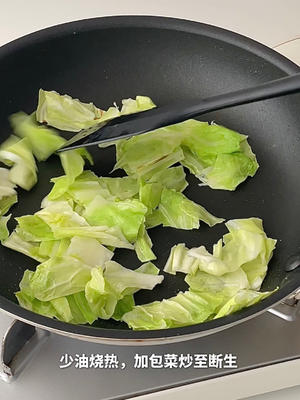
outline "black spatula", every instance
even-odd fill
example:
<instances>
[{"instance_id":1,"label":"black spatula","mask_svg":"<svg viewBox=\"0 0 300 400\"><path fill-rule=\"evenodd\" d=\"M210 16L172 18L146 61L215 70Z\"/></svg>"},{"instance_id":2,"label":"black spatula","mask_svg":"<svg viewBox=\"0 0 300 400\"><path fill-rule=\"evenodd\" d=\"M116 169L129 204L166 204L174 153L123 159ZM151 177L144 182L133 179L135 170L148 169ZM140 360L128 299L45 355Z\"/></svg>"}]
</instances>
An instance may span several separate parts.
<instances>
[{"instance_id":1,"label":"black spatula","mask_svg":"<svg viewBox=\"0 0 300 400\"><path fill-rule=\"evenodd\" d=\"M199 100L180 102L138 113L119 117L112 120L103 126L99 126L86 130L80 132L65 144L58 152L84 147L97 145L106 142L114 141L145 133L166 126L178 123L205 113L230 107L268 99L298 92L300 91L300 74L294 75L275 80L256 86Z\"/></svg>"}]
</instances>

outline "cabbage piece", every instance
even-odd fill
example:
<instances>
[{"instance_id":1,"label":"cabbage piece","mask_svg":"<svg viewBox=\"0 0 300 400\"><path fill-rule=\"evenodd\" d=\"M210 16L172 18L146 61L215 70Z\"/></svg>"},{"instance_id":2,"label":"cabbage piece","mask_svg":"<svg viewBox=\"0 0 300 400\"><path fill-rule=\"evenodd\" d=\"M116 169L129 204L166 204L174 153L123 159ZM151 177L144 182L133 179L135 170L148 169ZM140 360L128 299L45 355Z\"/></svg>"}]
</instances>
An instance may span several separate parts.
<instances>
[{"instance_id":1,"label":"cabbage piece","mask_svg":"<svg viewBox=\"0 0 300 400\"><path fill-rule=\"evenodd\" d=\"M177 166L179 167L173 167L165 169L159 171L153 175L151 177L148 182L150 183L154 182L158 182L159 183L163 186L169 189L174 189L177 191L182 192L188 185L188 184L185 178L186 176L184 170L182 166Z\"/></svg>"},{"instance_id":2,"label":"cabbage piece","mask_svg":"<svg viewBox=\"0 0 300 400\"><path fill-rule=\"evenodd\" d=\"M133 249L135 247L130 243L129 243L118 226L111 227L103 226L72 226L70 227L57 227L54 231L54 235L56 239L71 238L75 236L85 237L98 239L100 243L106 246L110 246L114 247L121 248Z\"/></svg>"},{"instance_id":3,"label":"cabbage piece","mask_svg":"<svg viewBox=\"0 0 300 400\"><path fill-rule=\"evenodd\" d=\"M117 162L114 169L123 168L128 175L142 176L152 171L155 167L163 165L166 168L183 158L182 150L179 147L181 143L181 136L175 134L171 127L165 127L143 135L136 136L124 141L119 145L117 153ZM168 166L162 162L169 156ZM178 155L171 157L172 153L178 153Z\"/></svg>"},{"instance_id":4,"label":"cabbage piece","mask_svg":"<svg viewBox=\"0 0 300 400\"><path fill-rule=\"evenodd\" d=\"M133 293L142 288L148 289L153 288L155 284L160 283L163 277L156 276L159 271L153 264L149 263L143 265L135 271L129 270L112 261L106 262L104 274L101 268L93 268L91 272L91 280L86 284L85 291L85 296L91 309L97 312L99 317L103 319L108 319L112 317L119 321L124 313L131 310L134 305Z\"/></svg>"},{"instance_id":5,"label":"cabbage piece","mask_svg":"<svg viewBox=\"0 0 300 400\"><path fill-rule=\"evenodd\" d=\"M17 202L17 193L15 190L15 185L12 181L11 183L9 176L10 176L10 171L6 168L1 168L0 166L0 217L5 214L7 213L11 206Z\"/></svg>"},{"instance_id":6,"label":"cabbage piece","mask_svg":"<svg viewBox=\"0 0 300 400\"><path fill-rule=\"evenodd\" d=\"M144 224L142 224L139 229L137 239L134 245L135 250L138 258L141 262L145 262L156 259L156 258L155 254L151 251L152 246L152 242L145 228Z\"/></svg>"},{"instance_id":7,"label":"cabbage piece","mask_svg":"<svg viewBox=\"0 0 300 400\"><path fill-rule=\"evenodd\" d=\"M21 290L15 293L17 298L20 305L24 308L37 313L51 318L53 317L57 317L56 311L51 302L47 301L48 302L41 301L35 298L32 292L30 283L35 271L25 270L23 277L19 285Z\"/></svg>"},{"instance_id":8,"label":"cabbage piece","mask_svg":"<svg viewBox=\"0 0 300 400\"><path fill-rule=\"evenodd\" d=\"M228 315L244 308L252 305L260 301L274 293L277 289L273 291L259 292L252 290L243 289L236 293L231 299L227 301L214 317L214 319L222 317Z\"/></svg>"},{"instance_id":9,"label":"cabbage piece","mask_svg":"<svg viewBox=\"0 0 300 400\"><path fill-rule=\"evenodd\" d=\"M44 307L47 305L51 306L52 314L54 315L48 315L65 322L76 324L84 324L88 323L92 324L98 317L98 314L92 310L90 306L85 297L84 292L80 292L72 295L62 297L51 300L46 302L33 299L32 304L36 304L37 301ZM20 293L24 297L23 291L19 291L16 295L21 305L24 307L20 300ZM39 312L36 306L32 311Z\"/></svg>"},{"instance_id":10,"label":"cabbage piece","mask_svg":"<svg viewBox=\"0 0 300 400\"><path fill-rule=\"evenodd\" d=\"M184 131L182 143L184 158L181 163L185 166L205 184L214 189L233 190L249 176L253 176L258 168L258 164L256 158L247 141L247 136L240 134L225 127L214 124L209 125L206 123L193 120L189 120L177 125Z\"/></svg>"},{"instance_id":11,"label":"cabbage piece","mask_svg":"<svg viewBox=\"0 0 300 400\"><path fill-rule=\"evenodd\" d=\"M45 261L45 257L41 256L39 253L39 244L35 242L29 242L25 240L21 237L15 232L12 232L8 238L6 240L2 241L2 245L11 249L19 252L40 262L41 262Z\"/></svg>"},{"instance_id":12,"label":"cabbage piece","mask_svg":"<svg viewBox=\"0 0 300 400\"><path fill-rule=\"evenodd\" d=\"M146 180L150 179L153 175L155 175L159 172L164 170L175 164L183 159L183 154L182 149L179 147L174 150L174 152L158 160L153 163L146 165L142 167L137 171L136 175Z\"/></svg>"},{"instance_id":13,"label":"cabbage piece","mask_svg":"<svg viewBox=\"0 0 300 400\"><path fill-rule=\"evenodd\" d=\"M70 245L70 240L68 239L64 239L60 240L54 240L42 241L39 246L38 254L42 257L48 258L59 257L65 255Z\"/></svg>"},{"instance_id":14,"label":"cabbage piece","mask_svg":"<svg viewBox=\"0 0 300 400\"><path fill-rule=\"evenodd\" d=\"M203 162L195 155L192 152L188 147L182 145L182 149L184 157L180 162L184 167L188 168L191 173L201 180L202 175L204 170L206 166L207 165Z\"/></svg>"},{"instance_id":15,"label":"cabbage piece","mask_svg":"<svg viewBox=\"0 0 300 400\"><path fill-rule=\"evenodd\" d=\"M33 295L32 292L30 284L30 281L34 273L34 271L29 270L25 270L21 281L20 282L19 286L21 291L31 296Z\"/></svg>"},{"instance_id":16,"label":"cabbage piece","mask_svg":"<svg viewBox=\"0 0 300 400\"><path fill-rule=\"evenodd\" d=\"M45 126L46 125L39 125L36 120L36 116L35 113L29 115L23 112L19 112L10 116L10 122L15 134L22 138L28 138L32 151L36 158L40 161L44 161L58 149L67 141L58 135L55 130Z\"/></svg>"},{"instance_id":17,"label":"cabbage piece","mask_svg":"<svg viewBox=\"0 0 300 400\"><path fill-rule=\"evenodd\" d=\"M101 268L93 268L91 271L91 278L87 283L85 287L85 291L67 297L73 317L72 323L91 323L99 317L103 319L108 319L112 317L117 320L120 320L124 313L132 309L134 305L134 301L132 293L140 289L140 287L132 288L132 283L127 287L125 281L123 285L115 285L114 274L113 268L111 264L116 264L122 280L127 280L127 273L138 286L139 279L142 275L147 282L150 275L154 276L158 273L158 269L152 265L146 265L141 267L135 271L128 270L116 263L112 262L108 262L104 274ZM74 318L74 309L76 309L76 315ZM108 278L104 277L107 273ZM132 292L127 295L126 292ZM76 302L77 308L74 307ZM116 265L113 266L116 270ZM107 268L108 272L106 273Z\"/></svg>"},{"instance_id":18,"label":"cabbage piece","mask_svg":"<svg viewBox=\"0 0 300 400\"><path fill-rule=\"evenodd\" d=\"M80 174L81 175L84 169L85 159L89 161L90 164L93 164L93 160L91 156L87 150L83 148L67 151L59 153L59 155L65 174L69 181L70 186Z\"/></svg>"},{"instance_id":19,"label":"cabbage piece","mask_svg":"<svg viewBox=\"0 0 300 400\"><path fill-rule=\"evenodd\" d=\"M227 128L216 124L209 124L206 122L202 122L195 120L187 120L179 125L184 132L182 144L190 149L192 153L198 157L205 165L212 165L215 159L218 154L228 154L236 152L240 150L240 142L245 139L245 136Z\"/></svg>"},{"instance_id":20,"label":"cabbage piece","mask_svg":"<svg viewBox=\"0 0 300 400\"><path fill-rule=\"evenodd\" d=\"M131 329L138 330L147 330L171 328L196 324L207 320L214 312L218 302L211 301L209 302L199 294L191 291L187 291L183 293L181 292L172 298L143 305L133 307L132 311L124 314L122 320L126 322Z\"/></svg>"},{"instance_id":21,"label":"cabbage piece","mask_svg":"<svg viewBox=\"0 0 300 400\"><path fill-rule=\"evenodd\" d=\"M86 284L85 291L85 296L90 306L93 310L97 310L98 316L103 319L109 319L113 314L115 310L118 301L119 295L115 292L104 278L103 274L103 270L100 268L93 268L91 272L91 277L90 281Z\"/></svg>"},{"instance_id":22,"label":"cabbage piece","mask_svg":"<svg viewBox=\"0 0 300 400\"><path fill-rule=\"evenodd\" d=\"M161 197L161 201L159 205L159 210L163 217L163 226L168 226L180 229L195 229L199 228L199 220L200 220L211 226L224 221L224 219L216 217L211 214L201 206L188 199L181 193L168 189L164 188Z\"/></svg>"},{"instance_id":23,"label":"cabbage piece","mask_svg":"<svg viewBox=\"0 0 300 400\"><path fill-rule=\"evenodd\" d=\"M109 199L113 199L113 197L105 185L100 183L99 179L92 171L86 170L76 177L70 185L70 180L67 174L50 180L55 183L51 191L47 196L47 200L54 201L58 201L64 196L68 201L72 200L82 206L89 204L98 194L105 198Z\"/></svg>"},{"instance_id":24,"label":"cabbage piece","mask_svg":"<svg viewBox=\"0 0 300 400\"><path fill-rule=\"evenodd\" d=\"M73 210L79 214L81 214L76 210L77 206L80 207L79 205L75 203L71 197L66 193L54 200L48 198L48 196L45 196L42 200L41 205L41 209L51 206L57 202L66 202Z\"/></svg>"},{"instance_id":25,"label":"cabbage piece","mask_svg":"<svg viewBox=\"0 0 300 400\"><path fill-rule=\"evenodd\" d=\"M242 268L247 275L250 284L250 288L254 290L259 290L266 275L268 267L268 264L271 258L276 245L276 240L269 238L265 238L265 242L264 245L265 249L258 254L257 258L242 265Z\"/></svg>"},{"instance_id":26,"label":"cabbage piece","mask_svg":"<svg viewBox=\"0 0 300 400\"><path fill-rule=\"evenodd\" d=\"M5 197L15 195L16 193L15 189L13 189L17 186L12 182L10 181L9 176L9 170L5 168L0 168L0 200Z\"/></svg>"},{"instance_id":27,"label":"cabbage piece","mask_svg":"<svg viewBox=\"0 0 300 400\"><path fill-rule=\"evenodd\" d=\"M21 217L15 218L18 222L18 226L16 227L16 231L20 237L28 241L37 242L49 240L54 240L54 236L52 231L48 224L44 222L45 221L36 215L26 215Z\"/></svg>"},{"instance_id":28,"label":"cabbage piece","mask_svg":"<svg viewBox=\"0 0 300 400\"><path fill-rule=\"evenodd\" d=\"M126 177L118 177L114 178L106 177L100 177L99 180L100 185L104 190L106 189L111 196L113 198L121 200L125 200L134 197L139 191L139 186L137 180L133 177L124 176Z\"/></svg>"},{"instance_id":29,"label":"cabbage piece","mask_svg":"<svg viewBox=\"0 0 300 400\"><path fill-rule=\"evenodd\" d=\"M15 294L21 306L34 312L50 317L54 317L62 321L78 324L81 323L88 323L92 324L99 316L91 310L88 303L85 298L84 292L79 292L74 294L53 299L49 301L41 301L34 297L31 288L31 279L34 274L33 271L26 270L20 285L20 291Z\"/></svg>"},{"instance_id":30,"label":"cabbage piece","mask_svg":"<svg viewBox=\"0 0 300 400\"><path fill-rule=\"evenodd\" d=\"M52 178L50 182L54 182L54 185L50 193L48 194L47 199L51 201L58 201L64 195L68 200L73 199L77 203L81 205L86 205L94 199L98 194L108 199L113 198L107 188L103 188L100 184L96 176L90 171L83 171L71 184L69 177L65 175L56 178ZM85 174L90 172L91 174ZM92 173L94 177L91 175Z\"/></svg>"},{"instance_id":31,"label":"cabbage piece","mask_svg":"<svg viewBox=\"0 0 300 400\"><path fill-rule=\"evenodd\" d=\"M7 226L7 224L10 218L11 218L11 214L5 217L3 216L0 216L0 241L2 241L6 240L9 236L9 232Z\"/></svg>"},{"instance_id":32,"label":"cabbage piece","mask_svg":"<svg viewBox=\"0 0 300 400\"><path fill-rule=\"evenodd\" d=\"M7 212L11 207L13 204L17 203L18 199L17 198L17 194L12 195L6 196L5 196L0 199L0 217L7 213ZM1 191L1 186L0 189ZM1 194L0 196L1 198Z\"/></svg>"},{"instance_id":33,"label":"cabbage piece","mask_svg":"<svg viewBox=\"0 0 300 400\"><path fill-rule=\"evenodd\" d=\"M100 225L111 227L118 226L121 230L128 241L133 242L137 239L138 232L140 227L144 222L145 216L147 209L141 202L135 199L129 199L121 201L108 201L97 195L94 200L86 207L84 214L83 214L87 221L91 225Z\"/></svg>"},{"instance_id":34,"label":"cabbage piece","mask_svg":"<svg viewBox=\"0 0 300 400\"><path fill-rule=\"evenodd\" d=\"M57 257L48 260L39 265L30 280L30 287L34 297L42 301L48 301L60 297L83 291L87 282L90 280L91 274L91 267L73 257L67 256Z\"/></svg>"},{"instance_id":35,"label":"cabbage piece","mask_svg":"<svg viewBox=\"0 0 300 400\"><path fill-rule=\"evenodd\" d=\"M85 170L76 178L76 182L79 182L94 181L98 182L99 178L98 177L95 173L90 170Z\"/></svg>"},{"instance_id":36,"label":"cabbage piece","mask_svg":"<svg viewBox=\"0 0 300 400\"><path fill-rule=\"evenodd\" d=\"M55 237L55 231L60 228L65 227L72 227L89 226L86 220L72 209L72 207L65 201L56 201L34 214L41 219L50 227L53 232Z\"/></svg>"},{"instance_id":37,"label":"cabbage piece","mask_svg":"<svg viewBox=\"0 0 300 400\"><path fill-rule=\"evenodd\" d=\"M105 265L104 276L105 280L111 287L120 297L120 298L126 295L130 295L141 289L145 289L152 290L155 286L163 281L164 277L161 275L157 275L159 271L157 268L153 269L153 264L141 270L137 270L135 271L128 269L113 261L108 261Z\"/></svg>"},{"instance_id":38,"label":"cabbage piece","mask_svg":"<svg viewBox=\"0 0 300 400\"><path fill-rule=\"evenodd\" d=\"M199 267L199 263L198 259L188 255L188 250L182 242L172 247L170 254L164 268L164 271L173 275L174 275L178 272L188 273L193 274L197 271Z\"/></svg>"},{"instance_id":39,"label":"cabbage piece","mask_svg":"<svg viewBox=\"0 0 300 400\"><path fill-rule=\"evenodd\" d=\"M112 316L113 319L119 321L121 320L124 314L132 310L135 305L135 303L133 295L128 295L126 296L125 296L117 302L114 312Z\"/></svg>"},{"instance_id":40,"label":"cabbage piece","mask_svg":"<svg viewBox=\"0 0 300 400\"><path fill-rule=\"evenodd\" d=\"M245 180L247 176L253 177L258 169L258 165L256 159L253 159L241 152L237 153L229 154L219 154L213 166L203 170L202 175L200 179L214 189L235 190L238 185Z\"/></svg>"},{"instance_id":41,"label":"cabbage piece","mask_svg":"<svg viewBox=\"0 0 300 400\"><path fill-rule=\"evenodd\" d=\"M267 238L262 226L262 221L257 218L231 220L226 223L229 233L223 236L224 247L222 244L222 239L215 244L213 250L213 254L210 254L203 245L197 248L187 249L184 244L180 244L172 248L169 257L165 266L164 271L175 275L177 271L189 274L194 274L199 270L218 277L228 273L236 271L240 268L246 273L250 289L258 290L266 274L269 260L271 259L273 250L276 244L276 240Z\"/></svg>"},{"instance_id":42,"label":"cabbage piece","mask_svg":"<svg viewBox=\"0 0 300 400\"><path fill-rule=\"evenodd\" d=\"M223 237L224 247L219 251L222 258L227 265L235 266L239 265L246 272L250 285L250 289L259 290L265 276L267 272L268 264L272 256L277 241L267 237L264 231L261 218L250 218L246 219L239 219L231 220L226 223L229 233Z\"/></svg>"},{"instance_id":43,"label":"cabbage piece","mask_svg":"<svg viewBox=\"0 0 300 400\"><path fill-rule=\"evenodd\" d=\"M105 263L110 260L113 256L113 252L109 250L105 247L100 244L98 240L92 238L88 238L75 236L71 240L70 245L67 250L66 255L74 257L87 264L93 267L104 267Z\"/></svg>"},{"instance_id":44,"label":"cabbage piece","mask_svg":"<svg viewBox=\"0 0 300 400\"><path fill-rule=\"evenodd\" d=\"M148 209L147 214L151 213L153 209L155 209L159 204L160 203L161 195L163 187L160 182L154 182L146 183L142 181L140 182L139 195L139 199L147 208Z\"/></svg>"},{"instance_id":45,"label":"cabbage piece","mask_svg":"<svg viewBox=\"0 0 300 400\"><path fill-rule=\"evenodd\" d=\"M158 275L160 271L152 262L145 262L139 267L134 271L136 272L143 273L147 274Z\"/></svg>"},{"instance_id":46,"label":"cabbage piece","mask_svg":"<svg viewBox=\"0 0 300 400\"><path fill-rule=\"evenodd\" d=\"M104 226L90 226L86 220L72 209L70 205L65 201L56 201L36 213L35 215L41 218L51 229L53 233L54 239L59 239L70 238L77 236L98 239L101 244L109 246L133 249L133 247L126 239L122 233L121 229L117 225L112 227Z\"/></svg>"},{"instance_id":47,"label":"cabbage piece","mask_svg":"<svg viewBox=\"0 0 300 400\"><path fill-rule=\"evenodd\" d=\"M84 159L88 160L90 164L93 164L93 160L91 156L88 151L84 148L76 149L59 153L62 165L66 175L71 180L69 181L74 182L75 178L79 176L83 171L84 166L85 162Z\"/></svg>"},{"instance_id":48,"label":"cabbage piece","mask_svg":"<svg viewBox=\"0 0 300 400\"><path fill-rule=\"evenodd\" d=\"M156 107L152 100L149 97L145 96L136 96L135 100L131 98L125 99L122 100L122 102L121 115L125 115L139 112L151 109L155 107Z\"/></svg>"},{"instance_id":49,"label":"cabbage piece","mask_svg":"<svg viewBox=\"0 0 300 400\"><path fill-rule=\"evenodd\" d=\"M145 223L145 227L148 229L161 225L163 222L163 216L160 210L156 209L151 212L151 213L146 215Z\"/></svg>"},{"instance_id":50,"label":"cabbage piece","mask_svg":"<svg viewBox=\"0 0 300 400\"><path fill-rule=\"evenodd\" d=\"M67 298L72 296L71 294L70 296L57 298L43 303L50 303L55 310L55 317L60 320L67 322L73 322L74 317L70 307L70 305Z\"/></svg>"},{"instance_id":51,"label":"cabbage piece","mask_svg":"<svg viewBox=\"0 0 300 400\"><path fill-rule=\"evenodd\" d=\"M99 268L93 268L91 271L91 278L87 283L85 287L85 293L87 300L91 303L95 305L103 294L107 294L108 293L110 289L108 287L103 275L103 270L100 266Z\"/></svg>"},{"instance_id":52,"label":"cabbage piece","mask_svg":"<svg viewBox=\"0 0 300 400\"><path fill-rule=\"evenodd\" d=\"M99 182L91 181L76 181L68 188L68 193L75 202L80 205L84 207L92 202L96 196L100 196L105 199L110 200L114 200L114 198L106 187L102 186Z\"/></svg>"},{"instance_id":53,"label":"cabbage piece","mask_svg":"<svg viewBox=\"0 0 300 400\"><path fill-rule=\"evenodd\" d=\"M52 302L47 302L41 301L27 294L22 291L19 291L15 293L15 295L20 305L24 308L39 314L42 315L52 318L54 317L58 317L55 309L51 303Z\"/></svg>"},{"instance_id":54,"label":"cabbage piece","mask_svg":"<svg viewBox=\"0 0 300 400\"><path fill-rule=\"evenodd\" d=\"M11 167L9 174L9 180L13 183L21 187L26 190L30 190L37 182L37 169L35 161L31 151L29 142L27 138L21 139L20 140L14 136L12 136L2 144L0 148L0 160L6 165Z\"/></svg>"},{"instance_id":55,"label":"cabbage piece","mask_svg":"<svg viewBox=\"0 0 300 400\"><path fill-rule=\"evenodd\" d=\"M99 313L101 313L101 308L99 312L93 311L91 306L84 295L84 293L80 293L82 294L75 294L67 297L68 301L72 314L73 318L71 322L75 324L84 324L88 322L87 317L91 321L95 320ZM101 318L106 319L108 318L103 318L101 315ZM114 309L115 305L113 305Z\"/></svg>"},{"instance_id":56,"label":"cabbage piece","mask_svg":"<svg viewBox=\"0 0 300 400\"><path fill-rule=\"evenodd\" d=\"M98 311L91 308L85 296L85 292L83 291L82 291L69 296L68 300L70 307L71 312L73 316L73 320L75 323L87 323L91 324L96 320L97 320L99 316L99 312ZM70 297L74 300L70 302ZM79 314L80 312L81 316L79 317L78 313ZM80 317L81 321L79 322L78 321ZM74 313L76 307L76 315L75 312Z\"/></svg>"},{"instance_id":57,"label":"cabbage piece","mask_svg":"<svg viewBox=\"0 0 300 400\"><path fill-rule=\"evenodd\" d=\"M38 106L36 112L36 120L41 123L46 123L61 130L64 130L74 132L79 132L80 130L89 128L116 117L120 115L120 113L116 107L112 107L105 111L98 108L93 103L84 103L67 95L61 95L54 91L46 91L40 88L39 95Z\"/></svg>"},{"instance_id":58,"label":"cabbage piece","mask_svg":"<svg viewBox=\"0 0 300 400\"><path fill-rule=\"evenodd\" d=\"M123 315L122 320L126 322L128 326L135 330L148 330L172 328L200 323L212 318L218 318L228 315L245 307L252 305L273 293L275 291L265 292L258 292L247 289L237 289L246 285L245 275L240 270L218 279L202 272L197 272L199 280L200 286L203 291L194 291L190 290L183 293L181 291L177 296L170 298L139 306L135 306L128 312ZM204 290L207 283L207 291ZM201 273L203 279L200 278Z\"/></svg>"},{"instance_id":59,"label":"cabbage piece","mask_svg":"<svg viewBox=\"0 0 300 400\"><path fill-rule=\"evenodd\" d=\"M109 309L110 305L110 301L105 301L105 297L103 294L101 298L101 303L93 304L87 300L85 291L78 292L71 295L56 298L49 301L40 301L34 298L31 303L27 304L22 301L25 295L24 290L16 293L17 298L22 306L29 309L31 304L35 304L37 302L42 303L44 306L49 304L52 308L52 315L48 315L63 321L75 324L83 324L87 323L92 324L100 315L105 319L107 319L105 312L109 313L106 315L111 315L115 307L116 301L112 305L111 310ZM92 276L97 269L95 268L90 271ZM36 308L31 311L40 312ZM93 280L93 276L91 279L86 286Z\"/></svg>"},{"instance_id":60,"label":"cabbage piece","mask_svg":"<svg viewBox=\"0 0 300 400\"><path fill-rule=\"evenodd\" d=\"M71 183L69 177L65 175L59 177L53 178L51 180L54 184L49 194L43 199L42 203L42 207L48 206L47 205L49 200L50 201L55 201L59 200L63 197L67 196L68 199L69 197L68 193L66 196L66 193L68 190Z\"/></svg>"},{"instance_id":61,"label":"cabbage piece","mask_svg":"<svg viewBox=\"0 0 300 400\"><path fill-rule=\"evenodd\" d=\"M208 252L204 246L199 247L188 250L187 255L197 260L198 264L198 269L200 270L216 276L220 276L226 273L231 271L231 267L221 259L212 255ZM233 267L232 270L234 271L236 267Z\"/></svg>"},{"instance_id":62,"label":"cabbage piece","mask_svg":"<svg viewBox=\"0 0 300 400\"><path fill-rule=\"evenodd\" d=\"M48 302L54 307L56 313L55 317L60 320L66 322L82 324L86 323L86 320L79 308L75 300L74 295L71 295L63 297L54 299Z\"/></svg>"},{"instance_id":63,"label":"cabbage piece","mask_svg":"<svg viewBox=\"0 0 300 400\"><path fill-rule=\"evenodd\" d=\"M190 290L202 293L210 293L223 296L222 302L223 304L230 298L235 295L238 291L242 289L246 289L250 288L249 282L246 273L240 268L233 272L223 274L222 276L215 276L211 274L204 272L198 269L195 274L190 274L186 275L185 280L190 287Z\"/></svg>"}]
</instances>

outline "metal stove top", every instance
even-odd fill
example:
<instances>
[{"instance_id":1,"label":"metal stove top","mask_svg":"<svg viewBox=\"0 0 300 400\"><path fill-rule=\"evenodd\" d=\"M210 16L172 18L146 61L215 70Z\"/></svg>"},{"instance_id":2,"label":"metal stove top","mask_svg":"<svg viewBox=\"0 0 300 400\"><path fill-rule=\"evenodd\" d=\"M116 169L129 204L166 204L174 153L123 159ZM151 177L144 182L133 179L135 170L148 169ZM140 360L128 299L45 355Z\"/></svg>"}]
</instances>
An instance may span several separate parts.
<instances>
[{"instance_id":1,"label":"metal stove top","mask_svg":"<svg viewBox=\"0 0 300 400\"><path fill-rule=\"evenodd\" d=\"M240 375L241 372L279 363L300 359L300 317L290 323L267 312L262 315L244 323L221 332L203 338L161 346L113 346L90 343L52 334L18 377L10 384L0 382L0 399L19 398L21 392L23 400L43 398L45 400L61 399L68 400L84 399L87 394L92 398L100 400L116 399L126 399L159 391L161 399L166 388L167 389L212 379L226 375ZM0 314L0 334L8 327L9 318ZM118 366L110 369L109 365ZM115 363L117 357L119 364ZM236 397L223 397L223 399Z\"/></svg>"}]
</instances>

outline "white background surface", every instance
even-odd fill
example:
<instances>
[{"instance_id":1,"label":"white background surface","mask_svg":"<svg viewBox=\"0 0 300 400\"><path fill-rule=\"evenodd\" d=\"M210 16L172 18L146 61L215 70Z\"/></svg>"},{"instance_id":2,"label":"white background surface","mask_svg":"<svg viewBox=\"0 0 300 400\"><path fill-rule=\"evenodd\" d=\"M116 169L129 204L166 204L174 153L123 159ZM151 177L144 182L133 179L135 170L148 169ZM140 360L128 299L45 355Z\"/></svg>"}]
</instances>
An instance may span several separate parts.
<instances>
[{"instance_id":1,"label":"white background surface","mask_svg":"<svg viewBox=\"0 0 300 400\"><path fill-rule=\"evenodd\" d=\"M0 45L25 34L45 27L73 20L100 16L130 14L142 14L170 16L195 20L220 26L248 36L270 46L280 43L300 35L299 28L300 0L294 0L168 0L52 0L48 1L36 0L0 0Z\"/></svg>"},{"instance_id":2,"label":"white background surface","mask_svg":"<svg viewBox=\"0 0 300 400\"><path fill-rule=\"evenodd\" d=\"M300 10L300 0L207 0L206 2L199 0L127 0L123 1L113 0L52 0L48 1L34 0L0 0L0 45L31 32L53 25L74 20L99 16L133 14L163 15L189 19L220 26L232 30L250 37L272 47L300 36L300 26L299 22ZM256 400L300 400L300 386L273 393L250 398ZM295 60L300 60L300 46L288 45L286 48L282 47L282 51ZM280 379L280 377L274 375L274 379ZM31 400L35 400L33 391ZM157 394L155 399L160 399ZM175 395L171 398L176 399Z\"/></svg>"}]
</instances>

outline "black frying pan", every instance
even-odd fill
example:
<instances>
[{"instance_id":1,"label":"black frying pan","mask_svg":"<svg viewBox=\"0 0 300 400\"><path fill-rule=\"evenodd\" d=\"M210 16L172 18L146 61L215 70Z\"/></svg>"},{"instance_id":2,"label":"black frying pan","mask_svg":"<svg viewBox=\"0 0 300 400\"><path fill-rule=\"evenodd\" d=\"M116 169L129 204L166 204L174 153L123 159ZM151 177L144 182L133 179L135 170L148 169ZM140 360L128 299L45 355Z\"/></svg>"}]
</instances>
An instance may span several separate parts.
<instances>
[{"instance_id":1,"label":"black frying pan","mask_svg":"<svg viewBox=\"0 0 300 400\"><path fill-rule=\"evenodd\" d=\"M156 104L163 105L176 100L202 98L251 86L298 72L298 67L277 53L252 40L222 29L198 23L168 18L125 16L93 19L70 23L43 30L14 41L0 49L0 137L3 141L9 135L8 116L20 110L30 113L36 108L38 88L43 88L69 94L86 102L91 101L104 109L115 101L140 94L150 96ZM201 120L215 121L247 135L261 166L255 177L240 185L235 192L230 192L201 187L193 176L188 176L189 185L185 193L190 198L204 206L215 215L231 218L262 217L267 235L279 240L262 290L280 288L276 293L259 303L227 317L192 326L167 330L145 331L132 331L120 322L98 320L93 326L71 325L32 313L17 305L14 295L25 269L35 267L33 260L0 246L0 307L17 318L59 333L99 342L130 343L150 343L191 338L211 333L243 321L269 308L290 294L300 286L300 268L287 272L292 255L296 266L300 261L299 249L300 243L300 95L293 95L207 114ZM199 230L185 231L159 227L149 231L158 259L157 266L163 268L171 246L183 241L190 247L203 244L209 248L227 231L223 224L212 228L202 225ZM50 190L49 178L63 174L58 158L54 156L46 162L39 165L39 182L29 193L20 192L19 203L12 210L14 217L35 212L40 206L40 201ZM151 291L141 291L135 296L138 304L173 296L179 291L187 288L180 273L177 277L166 275L163 284ZM100 175L108 174L115 161L114 149L94 150L95 172ZM135 268L140 264L132 251L116 250L116 260L129 268Z\"/></svg>"}]
</instances>

